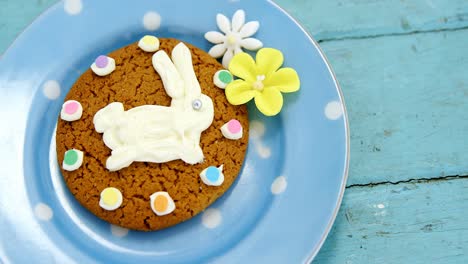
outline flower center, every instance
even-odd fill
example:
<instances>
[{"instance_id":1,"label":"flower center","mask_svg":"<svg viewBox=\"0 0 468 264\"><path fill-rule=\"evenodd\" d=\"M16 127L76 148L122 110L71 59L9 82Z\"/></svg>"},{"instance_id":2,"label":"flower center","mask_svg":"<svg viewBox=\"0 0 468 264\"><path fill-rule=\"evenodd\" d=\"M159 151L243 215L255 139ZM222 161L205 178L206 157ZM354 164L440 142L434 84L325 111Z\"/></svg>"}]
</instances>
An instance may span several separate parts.
<instances>
[{"instance_id":1,"label":"flower center","mask_svg":"<svg viewBox=\"0 0 468 264\"><path fill-rule=\"evenodd\" d=\"M238 40L238 37L234 34L230 33L232 34L227 35L226 42L228 45L233 46L236 44L237 44Z\"/></svg>"},{"instance_id":2,"label":"flower center","mask_svg":"<svg viewBox=\"0 0 468 264\"><path fill-rule=\"evenodd\" d=\"M265 77L264 75L258 75L256 79L258 80L253 83L253 87L255 90L262 91L264 88L263 79L264 81Z\"/></svg>"}]
</instances>

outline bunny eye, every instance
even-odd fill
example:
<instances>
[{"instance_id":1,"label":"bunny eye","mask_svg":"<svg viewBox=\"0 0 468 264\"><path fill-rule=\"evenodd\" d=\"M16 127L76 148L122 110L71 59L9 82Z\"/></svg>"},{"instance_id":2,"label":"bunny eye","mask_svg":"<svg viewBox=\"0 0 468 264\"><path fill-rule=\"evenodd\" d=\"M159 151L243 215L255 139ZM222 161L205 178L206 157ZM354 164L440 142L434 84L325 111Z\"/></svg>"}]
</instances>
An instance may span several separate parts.
<instances>
[{"instance_id":1,"label":"bunny eye","mask_svg":"<svg viewBox=\"0 0 468 264\"><path fill-rule=\"evenodd\" d=\"M202 101L200 99L196 99L192 101L192 106L194 110L200 110L202 107Z\"/></svg>"}]
</instances>

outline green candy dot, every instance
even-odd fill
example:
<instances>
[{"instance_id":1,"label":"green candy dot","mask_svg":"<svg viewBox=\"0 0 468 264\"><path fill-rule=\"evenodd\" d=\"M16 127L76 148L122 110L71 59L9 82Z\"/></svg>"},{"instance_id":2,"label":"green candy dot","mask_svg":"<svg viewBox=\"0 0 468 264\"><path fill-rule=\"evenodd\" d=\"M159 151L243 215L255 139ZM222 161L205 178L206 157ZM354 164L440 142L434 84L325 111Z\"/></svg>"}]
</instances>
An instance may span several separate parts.
<instances>
[{"instance_id":1,"label":"green candy dot","mask_svg":"<svg viewBox=\"0 0 468 264\"><path fill-rule=\"evenodd\" d=\"M75 164L78 160L78 155L77 151L73 150L69 150L65 152L64 161L65 164L70 166Z\"/></svg>"},{"instance_id":2,"label":"green candy dot","mask_svg":"<svg viewBox=\"0 0 468 264\"><path fill-rule=\"evenodd\" d=\"M233 77L230 72L226 71L221 71L218 76L220 80L224 83L228 84L228 83L232 82L233 78Z\"/></svg>"}]
</instances>

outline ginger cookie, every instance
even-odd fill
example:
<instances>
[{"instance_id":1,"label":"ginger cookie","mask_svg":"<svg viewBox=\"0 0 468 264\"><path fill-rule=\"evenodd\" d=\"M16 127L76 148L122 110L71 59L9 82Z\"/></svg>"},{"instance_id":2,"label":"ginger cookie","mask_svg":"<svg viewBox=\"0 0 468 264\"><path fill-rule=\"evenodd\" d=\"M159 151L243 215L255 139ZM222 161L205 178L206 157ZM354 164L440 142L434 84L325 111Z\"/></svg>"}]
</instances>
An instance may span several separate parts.
<instances>
[{"instance_id":1,"label":"ginger cookie","mask_svg":"<svg viewBox=\"0 0 468 264\"><path fill-rule=\"evenodd\" d=\"M218 72L224 69L221 64L201 49L174 39L157 39L153 37L146 37L141 40L104 56L99 56L89 69L75 83L67 95L58 121L56 134L57 156L65 182L71 192L82 205L98 217L110 223L131 229L147 231L163 229L187 220L201 212L227 191L240 173L247 149L249 123L246 105L234 106L227 101L224 90L217 87L221 81L232 81L232 76Z\"/></svg>"}]
</instances>

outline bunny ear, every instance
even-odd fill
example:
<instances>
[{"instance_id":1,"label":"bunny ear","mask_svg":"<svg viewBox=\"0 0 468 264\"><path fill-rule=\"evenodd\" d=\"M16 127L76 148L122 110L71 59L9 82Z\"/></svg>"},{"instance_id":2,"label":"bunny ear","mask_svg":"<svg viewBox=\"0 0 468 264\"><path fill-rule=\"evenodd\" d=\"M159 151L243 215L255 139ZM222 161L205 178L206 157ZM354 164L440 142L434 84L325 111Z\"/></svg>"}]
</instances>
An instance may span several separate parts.
<instances>
[{"instance_id":1,"label":"bunny ear","mask_svg":"<svg viewBox=\"0 0 468 264\"><path fill-rule=\"evenodd\" d=\"M153 67L157 71L161 78L165 89L167 94L172 98L183 98L185 93L184 88L184 81L176 68L173 63L168 56L166 52L161 50L154 54L152 58Z\"/></svg>"},{"instance_id":2,"label":"bunny ear","mask_svg":"<svg viewBox=\"0 0 468 264\"><path fill-rule=\"evenodd\" d=\"M178 71L185 83L185 90L186 96L191 96L198 97L201 93L201 89L193 68L192 59L191 53L189 49L184 43L180 42L172 51L172 59Z\"/></svg>"}]
</instances>

